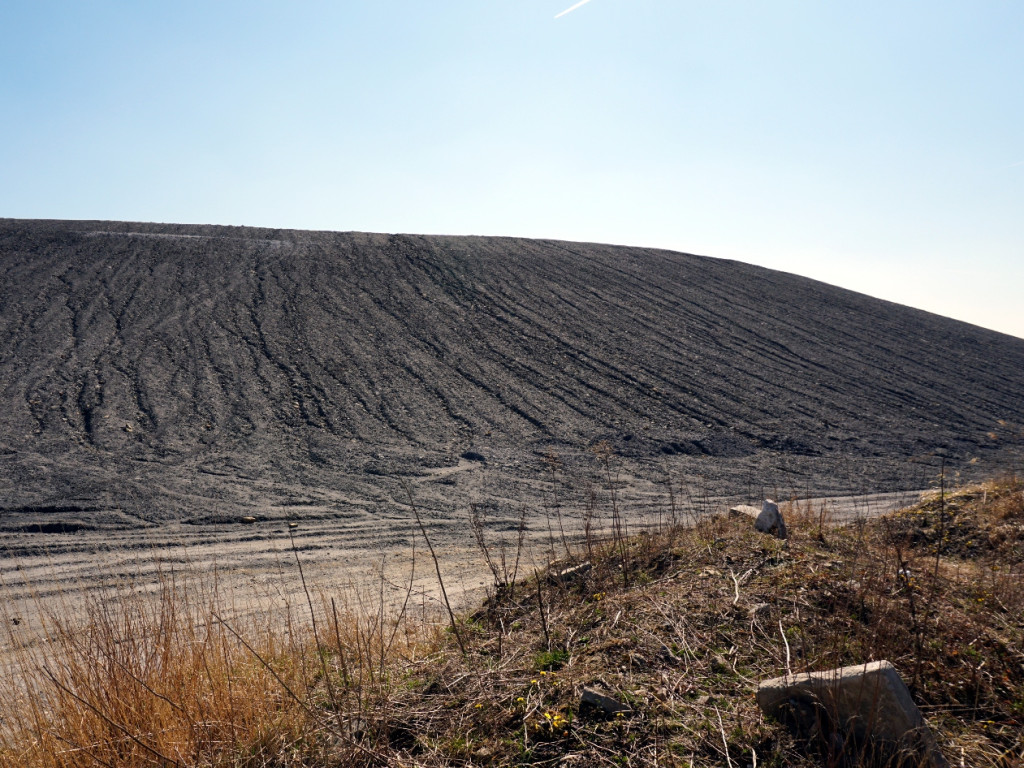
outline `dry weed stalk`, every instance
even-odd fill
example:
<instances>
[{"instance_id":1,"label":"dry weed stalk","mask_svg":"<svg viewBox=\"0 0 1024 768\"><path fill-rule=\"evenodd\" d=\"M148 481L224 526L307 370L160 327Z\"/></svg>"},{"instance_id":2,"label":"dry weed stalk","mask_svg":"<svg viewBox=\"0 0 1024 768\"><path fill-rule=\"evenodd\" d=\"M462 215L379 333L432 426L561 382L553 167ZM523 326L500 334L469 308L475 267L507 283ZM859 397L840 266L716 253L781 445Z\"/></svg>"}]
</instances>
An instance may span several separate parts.
<instances>
[{"instance_id":1,"label":"dry weed stalk","mask_svg":"<svg viewBox=\"0 0 1024 768\"><path fill-rule=\"evenodd\" d=\"M404 484L408 499L408 503L414 514L415 519L429 550L435 569L444 605L448 615L451 629L456 639L463 656L466 656L466 647L457 623L444 583L441 571L440 563L418 509L408 484Z\"/></svg>"}]
</instances>

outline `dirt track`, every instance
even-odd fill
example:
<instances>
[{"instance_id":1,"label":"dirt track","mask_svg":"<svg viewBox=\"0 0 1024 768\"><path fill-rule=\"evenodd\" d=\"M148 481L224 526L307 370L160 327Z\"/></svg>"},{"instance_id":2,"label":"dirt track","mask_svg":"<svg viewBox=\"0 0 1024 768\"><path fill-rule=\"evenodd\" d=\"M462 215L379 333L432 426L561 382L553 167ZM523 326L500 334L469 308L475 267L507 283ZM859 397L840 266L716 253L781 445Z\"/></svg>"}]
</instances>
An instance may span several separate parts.
<instances>
[{"instance_id":1,"label":"dirt track","mask_svg":"<svg viewBox=\"0 0 1024 768\"><path fill-rule=\"evenodd\" d=\"M406 496L410 491L439 538L455 546L467 543L466 511L471 501L486 505L497 529L509 529L525 504L535 529L552 488L546 456L556 455L559 503L578 512L592 489L607 492L598 446L608 444L620 501L627 510L667 503L668 486L695 506L703 496L832 495L928 487L938 470L937 449L953 471L986 472L1011 460L1019 444L1006 439L1024 420L1024 341L790 275L733 262L664 251L521 239L325 233L175 225L0 220L0 525L8 558L58 552L86 557L111 541L147 548L154 536L230 542L265 537L289 520L351 548L375 551L406 545L413 529Z\"/></svg>"}]
</instances>

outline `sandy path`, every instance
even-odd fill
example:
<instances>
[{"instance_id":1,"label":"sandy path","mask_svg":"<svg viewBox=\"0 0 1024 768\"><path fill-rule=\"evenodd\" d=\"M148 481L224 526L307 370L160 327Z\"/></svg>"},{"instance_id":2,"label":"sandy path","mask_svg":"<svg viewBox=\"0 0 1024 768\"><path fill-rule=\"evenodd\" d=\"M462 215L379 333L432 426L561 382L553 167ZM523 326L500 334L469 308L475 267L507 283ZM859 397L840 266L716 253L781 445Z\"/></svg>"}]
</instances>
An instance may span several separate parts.
<instances>
[{"instance_id":1,"label":"sandy path","mask_svg":"<svg viewBox=\"0 0 1024 768\"><path fill-rule=\"evenodd\" d=\"M341 524L331 520L297 524L294 528L276 521L241 525L200 527L172 524L155 531L122 533L116 541L93 532L78 532L74 548L57 541L53 549L0 558L0 622L0 651L39 636L45 615L72 616L91 599L156 592L170 581L216 591L235 614L292 610L300 618L309 612L295 556L301 561L306 581L316 600L336 597L340 605L364 605L374 612L381 599L392 608L404 602L411 578L410 611L437 620L440 607L437 577L423 540L413 520L407 519ZM457 608L470 608L480 601L493 580L472 538L468 520L430 522L429 533L438 553L446 588ZM814 498L795 502L796 514L815 520L823 508L826 522L844 522L861 517L873 517L911 504L921 496L918 492ZM546 521L532 520L519 566L524 574L549 562L552 543ZM669 519L666 510L628 518L631 531ZM501 531L490 530L486 533L493 545L505 540L512 561L516 535L506 524ZM569 541L579 540L579 522L572 509L564 509L563 521ZM705 499L706 511L722 511L739 501L737 497ZM556 558L564 551L556 520L552 518Z\"/></svg>"}]
</instances>

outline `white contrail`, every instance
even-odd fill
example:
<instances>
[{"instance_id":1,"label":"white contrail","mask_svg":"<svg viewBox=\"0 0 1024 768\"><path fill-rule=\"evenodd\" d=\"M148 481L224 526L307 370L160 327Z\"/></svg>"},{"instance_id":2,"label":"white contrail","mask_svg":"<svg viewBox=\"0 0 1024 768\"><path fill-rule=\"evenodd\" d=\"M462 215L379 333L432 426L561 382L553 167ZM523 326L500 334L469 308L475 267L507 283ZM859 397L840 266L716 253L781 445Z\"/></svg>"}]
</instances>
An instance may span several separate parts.
<instances>
[{"instance_id":1,"label":"white contrail","mask_svg":"<svg viewBox=\"0 0 1024 768\"><path fill-rule=\"evenodd\" d=\"M580 1L558 14L553 18L557 19L579 8L589 2L591 0L580 0Z\"/></svg>"},{"instance_id":2,"label":"white contrail","mask_svg":"<svg viewBox=\"0 0 1024 768\"><path fill-rule=\"evenodd\" d=\"M1024 161L1020 161L1020 162L1013 163L1007 166L1007 168L1011 168L1020 166L1024 166Z\"/></svg>"}]
</instances>

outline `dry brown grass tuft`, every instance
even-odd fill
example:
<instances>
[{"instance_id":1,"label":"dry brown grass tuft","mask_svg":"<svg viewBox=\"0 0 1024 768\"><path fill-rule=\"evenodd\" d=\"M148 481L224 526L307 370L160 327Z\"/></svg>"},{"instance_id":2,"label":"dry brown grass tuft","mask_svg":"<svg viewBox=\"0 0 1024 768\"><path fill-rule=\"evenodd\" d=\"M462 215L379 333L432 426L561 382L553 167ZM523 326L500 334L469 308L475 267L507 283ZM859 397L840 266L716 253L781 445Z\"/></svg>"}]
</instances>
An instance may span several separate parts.
<instances>
[{"instance_id":1,"label":"dry brown grass tuft","mask_svg":"<svg viewBox=\"0 0 1024 768\"><path fill-rule=\"evenodd\" d=\"M942 495L938 492L932 493L900 519L902 530L910 536L914 545L939 547L943 553L962 557L990 559L995 557L1006 563L1018 564L1024 562L1024 480L1013 474L975 485L964 487Z\"/></svg>"},{"instance_id":2,"label":"dry brown grass tuft","mask_svg":"<svg viewBox=\"0 0 1024 768\"><path fill-rule=\"evenodd\" d=\"M46 618L44 635L16 645L6 656L7 697L0 701L0 766L34 768L87 765L108 766L304 766L355 765L376 760L362 733L371 714L386 712L387 681L385 668L430 635L430 627L397 626L378 605L346 599L343 610L332 600L309 601L319 616L318 633L313 633L310 614L292 606L269 613L231 605L216 589L204 590L191 578L186 585L168 575L156 594L130 592L84 597L86 604Z\"/></svg>"}]
</instances>

